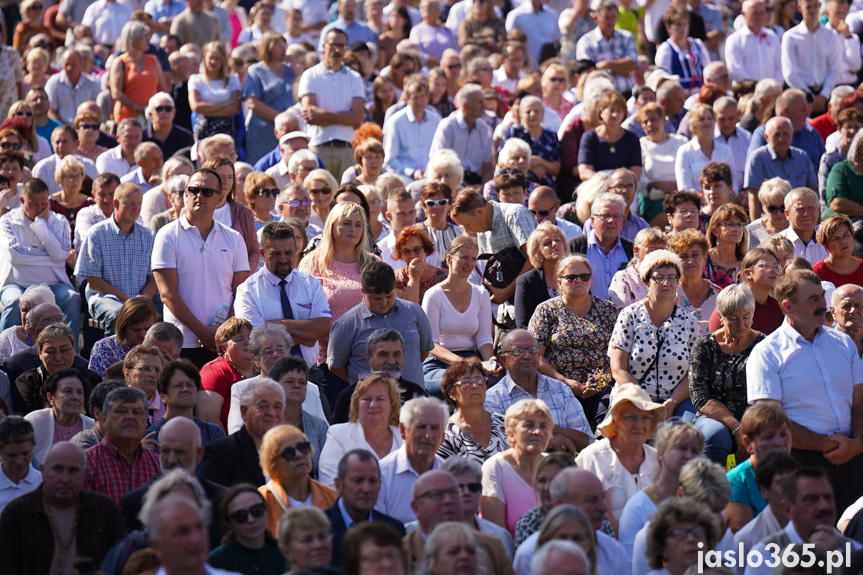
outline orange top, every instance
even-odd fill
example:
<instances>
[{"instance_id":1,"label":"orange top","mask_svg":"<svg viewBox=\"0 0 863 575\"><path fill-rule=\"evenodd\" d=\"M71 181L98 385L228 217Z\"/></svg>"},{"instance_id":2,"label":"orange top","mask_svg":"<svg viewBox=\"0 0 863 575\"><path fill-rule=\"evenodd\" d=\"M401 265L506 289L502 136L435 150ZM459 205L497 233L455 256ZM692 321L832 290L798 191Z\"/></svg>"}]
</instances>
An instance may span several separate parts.
<instances>
[{"instance_id":1,"label":"orange top","mask_svg":"<svg viewBox=\"0 0 863 575\"><path fill-rule=\"evenodd\" d=\"M159 91L158 63L155 55L145 54L145 65L143 70L138 70L127 54L119 56L124 65L124 94L140 107L146 107L150 98ZM114 103L113 117L115 122L119 122L124 119L138 117L132 109L123 105L119 100Z\"/></svg>"},{"instance_id":2,"label":"orange top","mask_svg":"<svg viewBox=\"0 0 863 575\"><path fill-rule=\"evenodd\" d=\"M286 511L291 505L286 493L278 481L272 480L257 489L267 502L268 514L267 527L278 540L279 522ZM339 496L333 489L319 482L309 478L310 493L312 500L313 506L321 510L325 510L334 504Z\"/></svg>"}]
</instances>

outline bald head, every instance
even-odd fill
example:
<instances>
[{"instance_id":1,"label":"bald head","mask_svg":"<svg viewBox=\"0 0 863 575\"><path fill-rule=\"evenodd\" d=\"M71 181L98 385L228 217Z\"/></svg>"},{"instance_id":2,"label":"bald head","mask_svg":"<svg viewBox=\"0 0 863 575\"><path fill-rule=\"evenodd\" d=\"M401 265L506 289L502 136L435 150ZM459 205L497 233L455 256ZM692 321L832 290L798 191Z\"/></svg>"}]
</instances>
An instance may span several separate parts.
<instances>
[{"instance_id":1,"label":"bald head","mask_svg":"<svg viewBox=\"0 0 863 575\"><path fill-rule=\"evenodd\" d=\"M602 483L592 472L575 467L568 467L557 474L552 481L549 488L549 493L554 505L571 504L578 506L587 515L595 529L601 529L606 509Z\"/></svg>"},{"instance_id":2,"label":"bald head","mask_svg":"<svg viewBox=\"0 0 863 575\"><path fill-rule=\"evenodd\" d=\"M556 223L556 211L559 204L559 200L556 192L547 186L540 186L533 191L528 198L528 207L538 223L542 223L544 221L548 221L554 224Z\"/></svg>"},{"instance_id":3,"label":"bald head","mask_svg":"<svg viewBox=\"0 0 863 575\"><path fill-rule=\"evenodd\" d=\"M91 101L87 101L79 105L76 111L77 114L80 114L84 112L91 112L97 114L101 121L102 116L101 109L95 102Z\"/></svg>"},{"instance_id":4,"label":"bald head","mask_svg":"<svg viewBox=\"0 0 863 575\"><path fill-rule=\"evenodd\" d=\"M831 298L830 309L835 321L835 327L841 331L848 333L857 343L858 337L863 331L863 287L852 284L845 284L834 291Z\"/></svg>"},{"instance_id":5,"label":"bald head","mask_svg":"<svg viewBox=\"0 0 863 575\"><path fill-rule=\"evenodd\" d=\"M203 449L199 430L194 421L185 417L177 416L169 420L161 429L159 433L160 462L163 473L176 468L184 469L191 475L193 475L197 464L203 456Z\"/></svg>"},{"instance_id":6,"label":"bald head","mask_svg":"<svg viewBox=\"0 0 863 575\"><path fill-rule=\"evenodd\" d=\"M70 442L57 442L49 449L40 467L42 474L44 498L52 505L58 507L69 507L74 505L83 487L85 478L86 464L83 450Z\"/></svg>"},{"instance_id":7,"label":"bald head","mask_svg":"<svg viewBox=\"0 0 863 575\"><path fill-rule=\"evenodd\" d=\"M59 460L67 460L79 463L82 467L85 466L85 458L83 450L75 444L67 441L54 443L49 449L42 463L42 467L47 467Z\"/></svg>"},{"instance_id":8,"label":"bald head","mask_svg":"<svg viewBox=\"0 0 863 575\"><path fill-rule=\"evenodd\" d=\"M412 496L411 507L414 512L421 531L426 534L430 534L439 523L450 521L461 521L463 517L463 509L455 478L447 472L439 470L433 470L425 473L416 480L412 489Z\"/></svg>"}]
</instances>

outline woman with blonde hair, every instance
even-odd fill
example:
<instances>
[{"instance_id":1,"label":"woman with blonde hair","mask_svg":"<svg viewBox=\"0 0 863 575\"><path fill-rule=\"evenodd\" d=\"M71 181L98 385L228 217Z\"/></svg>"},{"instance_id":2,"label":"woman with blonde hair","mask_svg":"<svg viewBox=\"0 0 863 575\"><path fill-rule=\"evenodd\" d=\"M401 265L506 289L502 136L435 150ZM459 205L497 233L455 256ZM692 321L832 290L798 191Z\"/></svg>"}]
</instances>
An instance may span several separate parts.
<instances>
[{"instance_id":1,"label":"woman with blonde hair","mask_svg":"<svg viewBox=\"0 0 863 575\"><path fill-rule=\"evenodd\" d=\"M564 67L561 64L553 63L546 67L541 80L543 99L545 106L557 112L561 119L564 119L574 106L562 96L569 89L568 76Z\"/></svg>"},{"instance_id":2,"label":"woman with blonde hair","mask_svg":"<svg viewBox=\"0 0 863 575\"><path fill-rule=\"evenodd\" d=\"M256 231L260 230L267 224L273 221L273 216L272 212L275 207L279 192L276 182L272 177L262 172L253 172L246 177L243 192L248 206L254 214Z\"/></svg>"},{"instance_id":3,"label":"woman with blonde hair","mask_svg":"<svg viewBox=\"0 0 863 575\"><path fill-rule=\"evenodd\" d=\"M112 99L114 100L113 117L115 124L126 118L143 117L150 98L160 91L170 93L171 89L164 78L161 67L154 55L146 53L149 48L150 30L145 23L137 21L130 21L124 26L117 44L124 52L114 59L110 67L109 82Z\"/></svg>"},{"instance_id":4,"label":"woman with blonde hair","mask_svg":"<svg viewBox=\"0 0 863 575\"><path fill-rule=\"evenodd\" d=\"M307 436L294 425L279 425L272 428L264 435L260 450L260 465L269 482L257 489L266 498L269 514L267 525L271 533L278 533L278 526L281 519L290 508L311 506L321 509L327 509L339 498L334 490L311 478L312 468L312 446ZM257 385L270 385L270 380L265 380Z\"/></svg>"},{"instance_id":5,"label":"woman with blonde hair","mask_svg":"<svg viewBox=\"0 0 863 575\"><path fill-rule=\"evenodd\" d=\"M329 564L332 551L332 527L326 515L318 509L313 507L303 507L289 510L279 525L278 534L280 547L291 568L285 575L298 575L302 573L313 573L315 567L324 567Z\"/></svg>"},{"instance_id":6,"label":"woman with blonde hair","mask_svg":"<svg viewBox=\"0 0 863 575\"><path fill-rule=\"evenodd\" d=\"M37 133L31 106L21 99L13 103L9 108L7 119L18 118L24 122L23 131L21 131L22 142L21 151L32 153L33 164L52 155L52 149L48 141Z\"/></svg>"},{"instance_id":7,"label":"woman with blonde hair","mask_svg":"<svg viewBox=\"0 0 863 575\"><path fill-rule=\"evenodd\" d=\"M36 47L29 50L24 58L26 63L27 74L24 75L23 82L23 92L26 93L32 87L44 87L49 77L50 61L50 54L44 48Z\"/></svg>"},{"instance_id":8,"label":"woman with blonde hair","mask_svg":"<svg viewBox=\"0 0 863 575\"><path fill-rule=\"evenodd\" d=\"M191 110L198 114L194 129L194 135L196 142L216 134L225 134L235 137L234 116L240 113L240 85L237 76L230 73L227 52L222 42L208 42L202 49L202 71L191 76L188 81L189 103Z\"/></svg>"},{"instance_id":9,"label":"woman with blonde hair","mask_svg":"<svg viewBox=\"0 0 863 575\"><path fill-rule=\"evenodd\" d=\"M716 114L711 106L704 104L697 104L687 113L686 118L693 136L691 140L678 149L675 160L675 177L678 190L702 191L702 170L710 163L723 163L732 168L735 164L733 154L729 146L714 139L714 130L716 122Z\"/></svg>"},{"instance_id":10,"label":"woman with blonde hair","mask_svg":"<svg viewBox=\"0 0 863 575\"><path fill-rule=\"evenodd\" d=\"M51 195L49 201L50 210L65 217L69 222L71 233L73 237L77 215L80 210L95 203L92 197L81 193L83 186L85 174L84 167L74 154L70 154L59 161L54 174L55 180L62 190Z\"/></svg>"},{"instance_id":11,"label":"woman with blonde hair","mask_svg":"<svg viewBox=\"0 0 863 575\"><path fill-rule=\"evenodd\" d=\"M520 329L526 329L538 305L558 295L558 281L556 273L558 265L568 252L568 244L564 232L557 226L546 221L539 224L528 238L527 247L528 259L535 268L517 278L514 304L516 327Z\"/></svg>"},{"instance_id":12,"label":"woman with blonde hair","mask_svg":"<svg viewBox=\"0 0 863 575\"><path fill-rule=\"evenodd\" d=\"M50 34L50 32L43 22L45 5L42 0L22 0L19 5L20 20L15 27L12 42L12 46L18 50L22 56L29 46L30 39L39 34Z\"/></svg>"},{"instance_id":13,"label":"woman with blonde hair","mask_svg":"<svg viewBox=\"0 0 863 575\"><path fill-rule=\"evenodd\" d=\"M784 198L792 188L790 182L778 177L763 181L754 200L750 193L749 211L753 218L756 212L753 208L758 207L763 216L752 221L747 227L749 238L749 250L759 247L760 243L769 237L786 229L790 224L784 212Z\"/></svg>"}]
</instances>

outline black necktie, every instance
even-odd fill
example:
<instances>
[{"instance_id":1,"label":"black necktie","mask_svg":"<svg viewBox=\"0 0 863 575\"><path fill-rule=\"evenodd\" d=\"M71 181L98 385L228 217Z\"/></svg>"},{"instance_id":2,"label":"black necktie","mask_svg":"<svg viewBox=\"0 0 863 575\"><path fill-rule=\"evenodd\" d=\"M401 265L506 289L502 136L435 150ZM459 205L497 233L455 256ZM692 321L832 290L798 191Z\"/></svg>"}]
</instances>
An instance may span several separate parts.
<instances>
[{"instance_id":1,"label":"black necktie","mask_svg":"<svg viewBox=\"0 0 863 575\"><path fill-rule=\"evenodd\" d=\"M287 283L283 278L279 283L280 289L280 299L283 315L283 319L289 320L293 320L294 318L290 303L288 297L286 289ZM291 355L302 357L301 349L299 345L294 345L291 349Z\"/></svg>"}]
</instances>

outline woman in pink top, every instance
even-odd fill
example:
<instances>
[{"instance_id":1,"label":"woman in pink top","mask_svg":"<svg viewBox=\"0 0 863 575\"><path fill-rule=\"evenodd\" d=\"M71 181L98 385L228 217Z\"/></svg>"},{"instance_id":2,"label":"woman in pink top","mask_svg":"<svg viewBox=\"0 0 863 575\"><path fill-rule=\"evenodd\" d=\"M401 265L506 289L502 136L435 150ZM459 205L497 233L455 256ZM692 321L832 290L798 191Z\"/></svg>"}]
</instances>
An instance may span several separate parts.
<instances>
[{"instance_id":1,"label":"woman in pink top","mask_svg":"<svg viewBox=\"0 0 863 575\"><path fill-rule=\"evenodd\" d=\"M366 215L362 206L351 201L334 205L327 217L318 247L304 258L300 264L299 271L312 275L320 280L328 300L334 321L362 300L361 281L360 271L368 263L376 259L374 255L366 250L367 240L367 224ZM325 363L327 343L321 340L320 347L319 363Z\"/></svg>"},{"instance_id":2,"label":"woman in pink top","mask_svg":"<svg viewBox=\"0 0 863 575\"><path fill-rule=\"evenodd\" d=\"M481 507L482 517L508 529L514 537L517 522L522 515L537 505L533 482L536 466L547 446L554 423L550 410L542 400L526 399L517 402L508 409L505 416L505 429L511 448L491 457L482 466L483 471Z\"/></svg>"}]
</instances>

